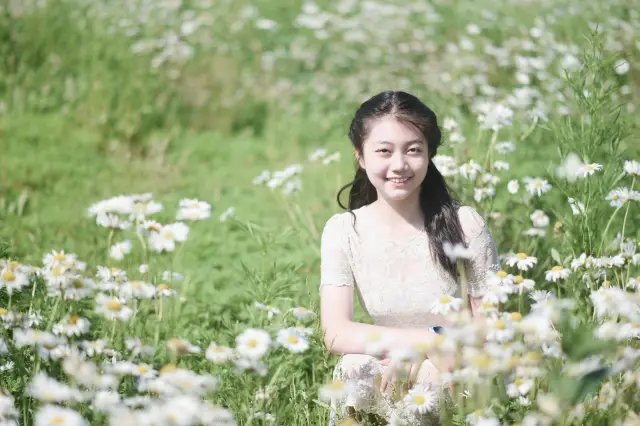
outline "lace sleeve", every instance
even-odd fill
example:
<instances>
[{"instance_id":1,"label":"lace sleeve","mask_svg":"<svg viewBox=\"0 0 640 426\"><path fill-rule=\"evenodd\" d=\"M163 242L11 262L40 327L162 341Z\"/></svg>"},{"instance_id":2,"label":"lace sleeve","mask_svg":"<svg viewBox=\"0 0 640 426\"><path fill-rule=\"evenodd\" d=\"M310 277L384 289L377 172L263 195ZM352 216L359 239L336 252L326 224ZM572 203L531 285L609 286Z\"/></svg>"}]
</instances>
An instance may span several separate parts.
<instances>
[{"instance_id":1,"label":"lace sleeve","mask_svg":"<svg viewBox=\"0 0 640 426\"><path fill-rule=\"evenodd\" d=\"M472 297L479 297L483 295L488 286L487 276L489 271L498 271L500 268L496 246L487 224L481 216L471 207L465 206L459 209L459 216L462 227L465 234L469 249L473 252L473 256L470 260L466 269L469 286L469 295Z\"/></svg>"},{"instance_id":2,"label":"lace sleeve","mask_svg":"<svg viewBox=\"0 0 640 426\"><path fill-rule=\"evenodd\" d=\"M348 256L348 243L346 229L344 225L345 219L344 214L336 214L327 221L324 228L321 239L321 263L320 274L321 272L320 286L328 285L335 286L354 286L354 278Z\"/></svg>"}]
</instances>

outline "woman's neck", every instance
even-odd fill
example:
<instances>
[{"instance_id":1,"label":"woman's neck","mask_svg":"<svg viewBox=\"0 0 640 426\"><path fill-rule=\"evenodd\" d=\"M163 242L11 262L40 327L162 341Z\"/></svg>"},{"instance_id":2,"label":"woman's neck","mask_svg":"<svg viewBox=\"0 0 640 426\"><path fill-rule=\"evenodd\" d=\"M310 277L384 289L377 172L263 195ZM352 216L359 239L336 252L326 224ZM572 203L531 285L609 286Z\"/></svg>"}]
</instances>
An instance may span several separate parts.
<instances>
[{"instance_id":1,"label":"woman's neck","mask_svg":"<svg viewBox=\"0 0 640 426\"><path fill-rule=\"evenodd\" d=\"M378 198L371 206L379 217L385 223L395 223L401 228L404 226L409 225L416 229L422 229L424 226L424 215L420 206L419 197L415 196L403 200L399 200L391 202L382 198Z\"/></svg>"}]
</instances>

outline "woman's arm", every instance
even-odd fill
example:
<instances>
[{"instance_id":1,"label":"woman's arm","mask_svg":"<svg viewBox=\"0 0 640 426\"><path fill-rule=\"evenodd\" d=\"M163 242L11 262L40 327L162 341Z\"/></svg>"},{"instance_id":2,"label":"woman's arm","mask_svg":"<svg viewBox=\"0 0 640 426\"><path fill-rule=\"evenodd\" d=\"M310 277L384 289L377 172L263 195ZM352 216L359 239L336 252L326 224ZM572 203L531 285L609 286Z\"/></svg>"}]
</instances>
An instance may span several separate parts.
<instances>
[{"instance_id":1,"label":"woman's arm","mask_svg":"<svg viewBox=\"0 0 640 426\"><path fill-rule=\"evenodd\" d=\"M389 343L387 348L404 347L416 347L430 342L437 334L426 329L410 328L396 328L353 322L353 316L354 288L349 286L343 286L323 285L320 291L321 304L320 308L321 324L324 334L324 343L330 352L336 354L366 354L367 337L371 335L385 336Z\"/></svg>"}]
</instances>

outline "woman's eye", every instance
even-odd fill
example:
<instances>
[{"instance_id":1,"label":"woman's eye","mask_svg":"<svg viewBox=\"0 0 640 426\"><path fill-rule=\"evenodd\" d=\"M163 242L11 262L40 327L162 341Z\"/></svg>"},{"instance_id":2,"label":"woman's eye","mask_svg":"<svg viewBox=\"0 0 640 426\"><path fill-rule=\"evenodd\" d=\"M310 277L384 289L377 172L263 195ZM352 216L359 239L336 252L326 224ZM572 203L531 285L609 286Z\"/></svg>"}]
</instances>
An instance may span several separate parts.
<instances>
[{"instance_id":1,"label":"woman's eye","mask_svg":"<svg viewBox=\"0 0 640 426\"><path fill-rule=\"evenodd\" d=\"M389 152L389 150L384 148L380 149L379 149L375 152L380 152L385 153Z\"/></svg>"},{"instance_id":2,"label":"woman's eye","mask_svg":"<svg viewBox=\"0 0 640 426\"><path fill-rule=\"evenodd\" d=\"M412 152L417 153L421 152L420 148L412 148L408 151Z\"/></svg>"}]
</instances>

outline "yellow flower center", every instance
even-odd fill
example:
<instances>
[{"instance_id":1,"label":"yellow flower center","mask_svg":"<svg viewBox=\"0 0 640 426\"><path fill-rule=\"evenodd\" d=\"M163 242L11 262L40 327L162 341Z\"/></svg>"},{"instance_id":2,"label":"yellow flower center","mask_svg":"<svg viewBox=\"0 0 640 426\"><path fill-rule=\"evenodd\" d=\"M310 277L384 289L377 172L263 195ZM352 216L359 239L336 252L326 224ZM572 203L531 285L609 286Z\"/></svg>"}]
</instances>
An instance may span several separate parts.
<instances>
[{"instance_id":1,"label":"yellow flower center","mask_svg":"<svg viewBox=\"0 0 640 426\"><path fill-rule=\"evenodd\" d=\"M214 352L218 352L221 353L225 352L226 347L222 346L217 346L216 348L215 346Z\"/></svg>"},{"instance_id":2,"label":"yellow flower center","mask_svg":"<svg viewBox=\"0 0 640 426\"><path fill-rule=\"evenodd\" d=\"M509 359L508 364L511 369L513 369L517 367L519 363L520 359L516 354Z\"/></svg>"},{"instance_id":3,"label":"yellow flower center","mask_svg":"<svg viewBox=\"0 0 640 426\"><path fill-rule=\"evenodd\" d=\"M299 341L298 337L294 336L290 336L286 339L292 344L296 344L300 342Z\"/></svg>"},{"instance_id":4,"label":"yellow flower center","mask_svg":"<svg viewBox=\"0 0 640 426\"><path fill-rule=\"evenodd\" d=\"M65 254L61 253L58 253L54 256L54 260L57 261L61 262L65 260L66 258Z\"/></svg>"},{"instance_id":5,"label":"yellow flower center","mask_svg":"<svg viewBox=\"0 0 640 426\"><path fill-rule=\"evenodd\" d=\"M159 225L155 224L153 224L148 226L148 230L158 232L160 232L161 229Z\"/></svg>"},{"instance_id":6,"label":"yellow flower center","mask_svg":"<svg viewBox=\"0 0 640 426\"><path fill-rule=\"evenodd\" d=\"M425 403L425 399L424 396L420 395L415 395L413 398L413 403L417 405L421 405Z\"/></svg>"},{"instance_id":7,"label":"yellow flower center","mask_svg":"<svg viewBox=\"0 0 640 426\"><path fill-rule=\"evenodd\" d=\"M162 374L174 372L177 370L177 366L175 364L169 363L164 366L159 370L160 374Z\"/></svg>"},{"instance_id":8,"label":"yellow flower center","mask_svg":"<svg viewBox=\"0 0 640 426\"><path fill-rule=\"evenodd\" d=\"M157 286L157 288L160 290L168 290L169 288L168 284L162 283Z\"/></svg>"},{"instance_id":9,"label":"yellow flower center","mask_svg":"<svg viewBox=\"0 0 640 426\"><path fill-rule=\"evenodd\" d=\"M16 277L13 271L9 269L7 269L7 270L3 272L2 277L3 280L6 281L14 281Z\"/></svg>"},{"instance_id":10,"label":"yellow flower center","mask_svg":"<svg viewBox=\"0 0 640 426\"><path fill-rule=\"evenodd\" d=\"M504 278L507 277L508 273L506 271L502 270L501 270L496 273L496 276L500 278Z\"/></svg>"},{"instance_id":11,"label":"yellow flower center","mask_svg":"<svg viewBox=\"0 0 640 426\"><path fill-rule=\"evenodd\" d=\"M367 340L370 342L376 342L381 340L381 336L375 333L372 333L368 335Z\"/></svg>"},{"instance_id":12,"label":"yellow flower center","mask_svg":"<svg viewBox=\"0 0 640 426\"><path fill-rule=\"evenodd\" d=\"M519 312L511 312L510 315L511 320L518 322L522 320L522 314Z\"/></svg>"},{"instance_id":13,"label":"yellow flower center","mask_svg":"<svg viewBox=\"0 0 640 426\"><path fill-rule=\"evenodd\" d=\"M519 378L517 378L514 382L515 385L519 386L523 384L523 379Z\"/></svg>"},{"instance_id":14,"label":"yellow flower center","mask_svg":"<svg viewBox=\"0 0 640 426\"><path fill-rule=\"evenodd\" d=\"M490 365L490 359L487 355L483 354L481 354L475 357L474 356L473 362L472 360L473 365L483 370L489 369Z\"/></svg>"},{"instance_id":15,"label":"yellow flower center","mask_svg":"<svg viewBox=\"0 0 640 426\"><path fill-rule=\"evenodd\" d=\"M520 275L518 275L514 277L514 283L518 284L522 284L524 281L524 277Z\"/></svg>"},{"instance_id":16,"label":"yellow flower center","mask_svg":"<svg viewBox=\"0 0 640 426\"><path fill-rule=\"evenodd\" d=\"M344 387L344 382L340 380L334 380L330 382L327 385L328 388L333 391L339 391L343 389Z\"/></svg>"},{"instance_id":17,"label":"yellow flower center","mask_svg":"<svg viewBox=\"0 0 640 426\"><path fill-rule=\"evenodd\" d=\"M561 266L553 266L551 270L555 272L559 271L563 271L561 270L565 269Z\"/></svg>"},{"instance_id":18,"label":"yellow flower center","mask_svg":"<svg viewBox=\"0 0 640 426\"><path fill-rule=\"evenodd\" d=\"M483 309L493 309L494 307L495 306L491 303L487 302L483 302L482 305Z\"/></svg>"},{"instance_id":19,"label":"yellow flower center","mask_svg":"<svg viewBox=\"0 0 640 426\"><path fill-rule=\"evenodd\" d=\"M4 308L0 308L0 315L4 315L8 313L8 310Z\"/></svg>"},{"instance_id":20,"label":"yellow flower center","mask_svg":"<svg viewBox=\"0 0 640 426\"><path fill-rule=\"evenodd\" d=\"M62 268L58 267L54 267L52 271L55 276L59 276L63 275L64 271Z\"/></svg>"},{"instance_id":21,"label":"yellow flower center","mask_svg":"<svg viewBox=\"0 0 640 426\"><path fill-rule=\"evenodd\" d=\"M56 416L51 419L51 423L54 424L62 425L65 424L65 418L61 416Z\"/></svg>"},{"instance_id":22,"label":"yellow flower center","mask_svg":"<svg viewBox=\"0 0 640 426\"><path fill-rule=\"evenodd\" d=\"M107 310L108 309L111 311L118 312L121 310L122 306L120 302L116 300L112 300L106 303Z\"/></svg>"},{"instance_id":23,"label":"yellow flower center","mask_svg":"<svg viewBox=\"0 0 640 426\"><path fill-rule=\"evenodd\" d=\"M76 325L80 319L81 318L77 315L71 315L73 316L69 317L68 322L70 325Z\"/></svg>"},{"instance_id":24,"label":"yellow flower center","mask_svg":"<svg viewBox=\"0 0 640 426\"><path fill-rule=\"evenodd\" d=\"M138 371L140 374L144 374L148 371L147 367L143 366L138 366Z\"/></svg>"},{"instance_id":25,"label":"yellow flower center","mask_svg":"<svg viewBox=\"0 0 640 426\"><path fill-rule=\"evenodd\" d=\"M527 258L528 256L527 254L523 252L520 252L515 255L515 257L518 259L523 260Z\"/></svg>"},{"instance_id":26,"label":"yellow flower center","mask_svg":"<svg viewBox=\"0 0 640 426\"><path fill-rule=\"evenodd\" d=\"M505 323L503 320L497 320L496 323L496 328L501 329L505 329L506 324Z\"/></svg>"},{"instance_id":27,"label":"yellow flower center","mask_svg":"<svg viewBox=\"0 0 640 426\"><path fill-rule=\"evenodd\" d=\"M21 264L17 261L14 260L10 262L11 267L14 269L18 268L20 265Z\"/></svg>"},{"instance_id":28,"label":"yellow flower center","mask_svg":"<svg viewBox=\"0 0 640 426\"><path fill-rule=\"evenodd\" d=\"M119 270L115 267L111 267L111 272L113 273L115 273Z\"/></svg>"},{"instance_id":29,"label":"yellow flower center","mask_svg":"<svg viewBox=\"0 0 640 426\"><path fill-rule=\"evenodd\" d=\"M536 362L540 360L541 358L540 354L536 352L528 352L525 356L525 360L528 361Z\"/></svg>"},{"instance_id":30,"label":"yellow flower center","mask_svg":"<svg viewBox=\"0 0 640 426\"><path fill-rule=\"evenodd\" d=\"M131 285L136 289L141 289L142 287L141 281L137 280L133 280L135 281L131 281Z\"/></svg>"},{"instance_id":31,"label":"yellow flower center","mask_svg":"<svg viewBox=\"0 0 640 426\"><path fill-rule=\"evenodd\" d=\"M608 280L603 282L603 287L607 288L611 287L611 282Z\"/></svg>"},{"instance_id":32,"label":"yellow flower center","mask_svg":"<svg viewBox=\"0 0 640 426\"><path fill-rule=\"evenodd\" d=\"M442 296L439 301L443 304L447 304L451 302L451 298L447 296Z\"/></svg>"},{"instance_id":33,"label":"yellow flower center","mask_svg":"<svg viewBox=\"0 0 640 426\"><path fill-rule=\"evenodd\" d=\"M298 307L298 312L303 312L307 311L307 309L303 307Z\"/></svg>"},{"instance_id":34,"label":"yellow flower center","mask_svg":"<svg viewBox=\"0 0 640 426\"><path fill-rule=\"evenodd\" d=\"M258 345L258 341L255 339L249 339L247 343L247 346L254 348Z\"/></svg>"}]
</instances>

